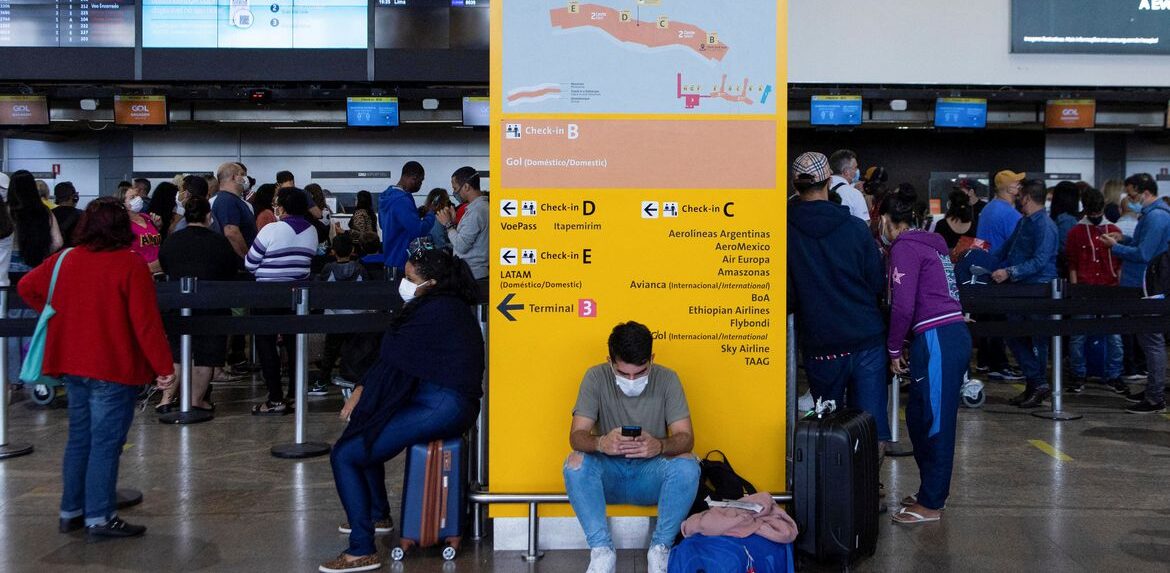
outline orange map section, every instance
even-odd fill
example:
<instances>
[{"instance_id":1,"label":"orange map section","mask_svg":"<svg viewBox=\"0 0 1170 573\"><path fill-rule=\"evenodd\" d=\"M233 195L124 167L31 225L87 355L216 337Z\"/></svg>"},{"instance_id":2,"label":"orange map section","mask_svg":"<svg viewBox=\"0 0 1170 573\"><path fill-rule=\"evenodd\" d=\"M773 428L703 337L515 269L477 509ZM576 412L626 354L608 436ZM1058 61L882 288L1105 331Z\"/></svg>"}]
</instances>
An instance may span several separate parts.
<instances>
[{"instance_id":1,"label":"orange map section","mask_svg":"<svg viewBox=\"0 0 1170 573\"><path fill-rule=\"evenodd\" d=\"M701 56L710 60L721 61L727 53L728 45L721 43L707 44L708 32L694 25L681 22L668 21L665 28L661 27L657 21L649 22L631 18L625 22L621 22L621 12L612 8L595 4L579 4L575 13L565 7L555 8L550 11L551 22L554 27L569 29L585 27L594 27L604 31L620 41L642 45L651 48L674 46L683 46L693 50Z\"/></svg>"}]
</instances>

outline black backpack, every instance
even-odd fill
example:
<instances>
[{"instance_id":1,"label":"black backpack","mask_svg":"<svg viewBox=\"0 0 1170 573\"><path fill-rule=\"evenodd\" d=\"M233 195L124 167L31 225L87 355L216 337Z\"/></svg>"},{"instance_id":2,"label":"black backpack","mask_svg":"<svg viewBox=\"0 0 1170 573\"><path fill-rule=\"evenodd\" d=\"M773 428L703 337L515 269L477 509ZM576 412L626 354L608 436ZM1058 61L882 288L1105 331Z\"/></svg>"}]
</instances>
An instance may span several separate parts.
<instances>
[{"instance_id":1,"label":"black backpack","mask_svg":"<svg viewBox=\"0 0 1170 573\"><path fill-rule=\"evenodd\" d=\"M707 453L705 457L700 461L700 477L698 490L689 515L693 515L709 509L705 501L708 496L713 500L725 501L730 500L737 500L743 497L757 492L756 488L748 481L734 471L725 454L717 449ZM711 454L718 454L722 459L713 459Z\"/></svg>"},{"instance_id":2,"label":"black backpack","mask_svg":"<svg viewBox=\"0 0 1170 573\"><path fill-rule=\"evenodd\" d=\"M1143 283L1144 296L1149 297L1170 293L1170 251L1166 251L1152 260L1147 267Z\"/></svg>"}]
</instances>

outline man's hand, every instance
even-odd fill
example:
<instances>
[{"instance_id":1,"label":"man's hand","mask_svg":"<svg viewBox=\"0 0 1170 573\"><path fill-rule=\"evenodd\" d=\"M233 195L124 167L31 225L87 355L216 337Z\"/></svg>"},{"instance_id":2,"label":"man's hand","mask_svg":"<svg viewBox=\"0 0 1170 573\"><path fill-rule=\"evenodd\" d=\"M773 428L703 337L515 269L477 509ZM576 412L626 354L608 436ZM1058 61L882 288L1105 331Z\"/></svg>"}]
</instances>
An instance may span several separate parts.
<instances>
[{"instance_id":1,"label":"man's hand","mask_svg":"<svg viewBox=\"0 0 1170 573\"><path fill-rule=\"evenodd\" d=\"M436 211L436 215L437 219L442 225L446 227L451 225L455 219L456 215L455 208L448 206L440 210Z\"/></svg>"},{"instance_id":2,"label":"man's hand","mask_svg":"<svg viewBox=\"0 0 1170 573\"><path fill-rule=\"evenodd\" d=\"M607 434L600 437L597 444L597 450L603 454L613 456L624 454L623 443L634 439L621 435L621 428L617 427Z\"/></svg>"},{"instance_id":3,"label":"man's hand","mask_svg":"<svg viewBox=\"0 0 1170 573\"><path fill-rule=\"evenodd\" d=\"M165 390L169 389L174 385L175 381L175 374L170 374L172 375L159 376L156 378L156 382L159 389Z\"/></svg>"},{"instance_id":4,"label":"man's hand","mask_svg":"<svg viewBox=\"0 0 1170 573\"><path fill-rule=\"evenodd\" d=\"M1118 244L1120 240L1119 234L1115 233L1107 233L1099 236L1098 240L1105 245L1109 247L1112 247Z\"/></svg>"},{"instance_id":5,"label":"man's hand","mask_svg":"<svg viewBox=\"0 0 1170 573\"><path fill-rule=\"evenodd\" d=\"M902 375L908 373L908 367L906 358L904 355L890 361L890 370L892 374Z\"/></svg>"},{"instance_id":6,"label":"man's hand","mask_svg":"<svg viewBox=\"0 0 1170 573\"><path fill-rule=\"evenodd\" d=\"M991 277L993 281L997 283L1001 283L1005 282L1010 278L1010 274L1007 269L1000 269L992 273Z\"/></svg>"},{"instance_id":7,"label":"man's hand","mask_svg":"<svg viewBox=\"0 0 1170 573\"><path fill-rule=\"evenodd\" d=\"M625 438L630 441L624 441L619 443L620 450L624 457L634 459L647 459L655 457L659 455L663 452L664 447L662 442L656 438L647 434L643 434L635 438Z\"/></svg>"}]
</instances>

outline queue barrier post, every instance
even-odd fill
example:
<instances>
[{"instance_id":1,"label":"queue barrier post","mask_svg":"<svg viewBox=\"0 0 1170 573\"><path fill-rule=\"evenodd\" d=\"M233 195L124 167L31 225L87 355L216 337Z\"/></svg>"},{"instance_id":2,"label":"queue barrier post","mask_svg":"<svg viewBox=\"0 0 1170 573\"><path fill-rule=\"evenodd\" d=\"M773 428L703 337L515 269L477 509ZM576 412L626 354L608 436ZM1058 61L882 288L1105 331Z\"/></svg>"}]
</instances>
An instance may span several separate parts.
<instances>
[{"instance_id":1,"label":"queue barrier post","mask_svg":"<svg viewBox=\"0 0 1170 573\"><path fill-rule=\"evenodd\" d=\"M34 451L34 445L21 443L10 443L8 436L8 411L10 390L7 367L7 339L0 336L0 459L12 458L30 454ZM0 317L6 318L8 306L8 289L0 289Z\"/></svg>"},{"instance_id":2,"label":"queue barrier post","mask_svg":"<svg viewBox=\"0 0 1170 573\"><path fill-rule=\"evenodd\" d=\"M206 422L214 419L214 414L207 410L192 410L192 379L193 375L192 336L184 333L180 338L180 370L179 374L180 392L180 410L176 412L170 412L160 415L158 419L160 423L182 425ZM180 292L184 295L190 295L195 293L197 289L197 279L193 277L181 277L180 282ZM192 309L185 307L180 310L181 317L192 317Z\"/></svg>"},{"instance_id":3,"label":"queue barrier post","mask_svg":"<svg viewBox=\"0 0 1170 573\"><path fill-rule=\"evenodd\" d=\"M1063 350L1062 345L1063 337L1059 335L1054 335L1051 342L1052 370L1052 410L1032 412L1032 416L1058 421L1067 421L1081 419L1082 415L1063 410ZM1051 300L1063 300L1066 286L1062 279L1054 279L1051 284ZM1052 315L1053 320L1060 321L1061 315Z\"/></svg>"},{"instance_id":4,"label":"queue barrier post","mask_svg":"<svg viewBox=\"0 0 1170 573\"><path fill-rule=\"evenodd\" d=\"M330 444L319 442L307 442L305 438L305 414L307 391L308 355L308 333L297 333L295 339L295 383L296 403L294 412L295 422L295 443L274 445L270 450L273 456L284 459L302 459L330 454L331 448ZM306 316L310 315L309 289L301 287L294 290L295 307L297 316Z\"/></svg>"},{"instance_id":5,"label":"queue barrier post","mask_svg":"<svg viewBox=\"0 0 1170 573\"><path fill-rule=\"evenodd\" d=\"M891 434L891 438L885 449L885 455L891 457L904 457L913 455L913 448L905 446L899 443L900 437L900 421L899 414L901 409L900 402L900 395L901 377L897 375L891 376L889 403L889 421Z\"/></svg>"},{"instance_id":6,"label":"queue barrier post","mask_svg":"<svg viewBox=\"0 0 1170 573\"><path fill-rule=\"evenodd\" d=\"M786 399L788 403L786 427L787 444L786 451L786 484L789 490L793 489L794 479L794 462L792 442L795 435L795 427L797 418L799 414L797 380L798 374L795 318L794 314L787 314L787 325L786 348L787 355L786 372Z\"/></svg>"},{"instance_id":7,"label":"queue barrier post","mask_svg":"<svg viewBox=\"0 0 1170 573\"><path fill-rule=\"evenodd\" d=\"M473 482L476 489L484 490L488 487L487 480L487 414L488 394L487 373L485 368L484 393L481 399L480 408L473 431L474 437L472 450L473 462ZM472 541L480 541L484 539L486 530L486 514L484 506L478 503L472 503ZM488 305L482 303L475 306L475 311L485 343L485 355L488 338Z\"/></svg>"}]
</instances>

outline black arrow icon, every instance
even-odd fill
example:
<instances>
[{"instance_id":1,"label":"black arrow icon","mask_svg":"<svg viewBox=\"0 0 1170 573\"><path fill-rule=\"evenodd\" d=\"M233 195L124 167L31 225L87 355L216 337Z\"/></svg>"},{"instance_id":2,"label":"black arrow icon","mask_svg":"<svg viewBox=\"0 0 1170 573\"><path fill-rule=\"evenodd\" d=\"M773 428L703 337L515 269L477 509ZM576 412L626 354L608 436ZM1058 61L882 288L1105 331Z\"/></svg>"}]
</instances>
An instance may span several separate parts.
<instances>
[{"instance_id":1,"label":"black arrow icon","mask_svg":"<svg viewBox=\"0 0 1170 573\"><path fill-rule=\"evenodd\" d=\"M514 203L509 201L504 203L501 208L501 209L507 216L511 216L515 209Z\"/></svg>"},{"instance_id":2,"label":"black arrow icon","mask_svg":"<svg viewBox=\"0 0 1170 573\"><path fill-rule=\"evenodd\" d=\"M509 311L520 311L524 309L524 304L510 304L515 296L515 293L508 293L506 296L497 307L497 310L509 321L514 321L518 320Z\"/></svg>"},{"instance_id":3,"label":"black arrow icon","mask_svg":"<svg viewBox=\"0 0 1170 573\"><path fill-rule=\"evenodd\" d=\"M646 215L650 217L654 217L657 211L657 207L652 203L648 203L643 210Z\"/></svg>"},{"instance_id":4,"label":"black arrow icon","mask_svg":"<svg viewBox=\"0 0 1170 573\"><path fill-rule=\"evenodd\" d=\"M512 264L515 257L515 252L511 250L507 250L501 255L501 259L506 263L510 265Z\"/></svg>"}]
</instances>

